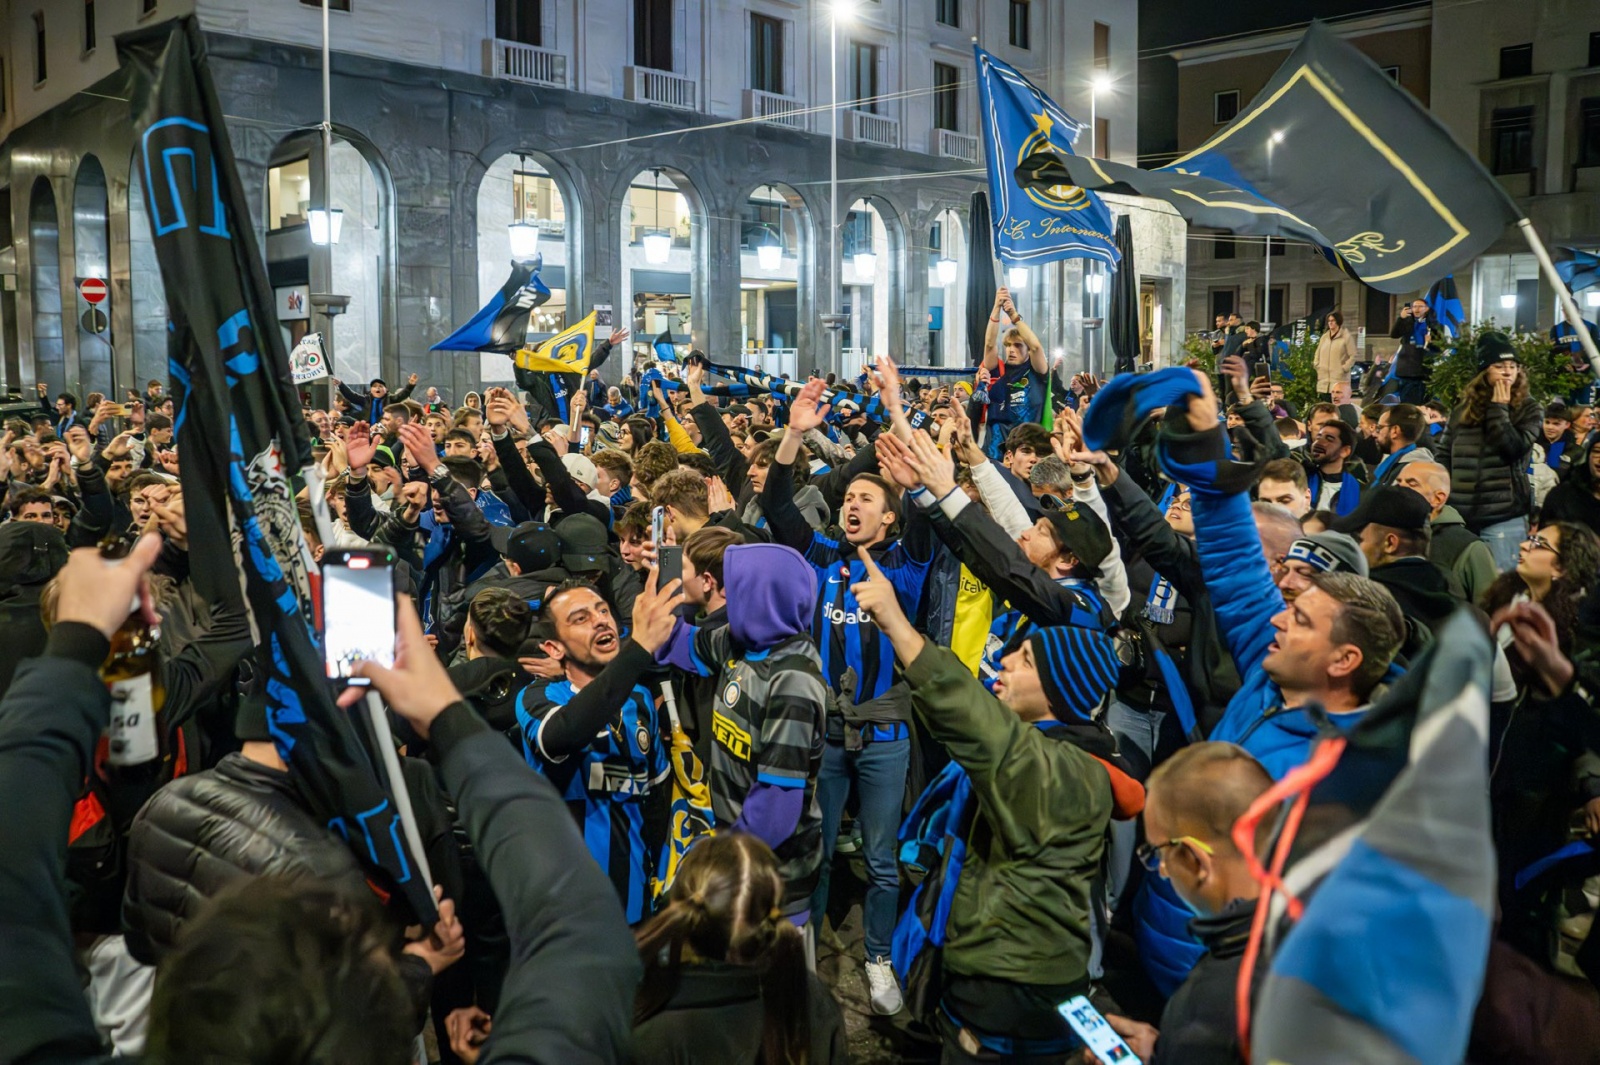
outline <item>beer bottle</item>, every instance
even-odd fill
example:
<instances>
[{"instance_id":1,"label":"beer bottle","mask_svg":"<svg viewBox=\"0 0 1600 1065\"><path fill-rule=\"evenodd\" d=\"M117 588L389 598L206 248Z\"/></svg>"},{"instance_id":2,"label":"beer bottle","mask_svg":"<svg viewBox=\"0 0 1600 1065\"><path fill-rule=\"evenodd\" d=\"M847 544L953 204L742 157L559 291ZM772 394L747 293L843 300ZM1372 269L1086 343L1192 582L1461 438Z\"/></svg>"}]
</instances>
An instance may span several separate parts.
<instances>
[{"instance_id":1,"label":"beer bottle","mask_svg":"<svg viewBox=\"0 0 1600 1065\"><path fill-rule=\"evenodd\" d=\"M110 654L101 670L101 677L111 694L113 703L108 731L108 761L112 766L131 767L153 762L161 756L159 716L166 701L159 648L159 629L146 623L137 592L127 619L112 637ZM101 556L111 558L125 557L129 547L127 543L107 541L100 545Z\"/></svg>"}]
</instances>

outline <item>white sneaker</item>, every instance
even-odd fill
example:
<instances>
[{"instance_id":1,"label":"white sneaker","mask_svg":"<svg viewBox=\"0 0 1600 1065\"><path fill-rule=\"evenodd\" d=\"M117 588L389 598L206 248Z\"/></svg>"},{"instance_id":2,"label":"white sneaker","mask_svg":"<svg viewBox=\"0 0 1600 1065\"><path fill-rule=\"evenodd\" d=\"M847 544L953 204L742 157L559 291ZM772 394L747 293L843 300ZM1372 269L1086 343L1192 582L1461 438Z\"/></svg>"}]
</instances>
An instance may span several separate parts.
<instances>
[{"instance_id":1,"label":"white sneaker","mask_svg":"<svg viewBox=\"0 0 1600 1065\"><path fill-rule=\"evenodd\" d=\"M869 990L870 1001L874 1012L880 1015L892 1015L900 1012L903 1007L902 994L895 977L891 963L881 956L864 964Z\"/></svg>"}]
</instances>

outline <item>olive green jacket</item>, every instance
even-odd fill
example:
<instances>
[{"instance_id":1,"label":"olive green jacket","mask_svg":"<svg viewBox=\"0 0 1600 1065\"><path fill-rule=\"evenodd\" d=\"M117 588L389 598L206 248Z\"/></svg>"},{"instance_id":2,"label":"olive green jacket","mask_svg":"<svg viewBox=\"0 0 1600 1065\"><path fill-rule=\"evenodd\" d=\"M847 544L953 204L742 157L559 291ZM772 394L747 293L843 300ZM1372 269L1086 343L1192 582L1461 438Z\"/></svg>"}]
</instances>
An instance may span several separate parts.
<instances>
[{"instance_id":1,"label":"olive green jacket","mask_svg":"<svg viewBox=\"0 0 1600 1065\"><path fill-rule=\"evenodd\" d=\"M1070 984L1086 979L1090 945L1089 890L1101 862L1114 796L1106 767L1072 743L1021 719L992 696L954 654L930 641L903 674L911 689L915 712L969 775L977 808L968 841L968 852L952 904L943 959L950 972L1034 984Z\"/></svg>"}]
</instances>

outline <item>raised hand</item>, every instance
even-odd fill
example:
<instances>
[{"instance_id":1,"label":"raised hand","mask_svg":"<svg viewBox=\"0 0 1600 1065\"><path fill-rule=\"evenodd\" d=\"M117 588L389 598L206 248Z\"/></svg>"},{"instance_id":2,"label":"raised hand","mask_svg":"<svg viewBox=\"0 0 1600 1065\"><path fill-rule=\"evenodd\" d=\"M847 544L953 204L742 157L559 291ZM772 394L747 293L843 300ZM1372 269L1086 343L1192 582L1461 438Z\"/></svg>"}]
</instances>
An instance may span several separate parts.
<instances>
[{"instance_id":1,"label":"raised hand","mask_svg":"<svg viewBox=\"0 0 1600 1065\"><path fill-rule=\"evenodd\" d=\"M942 498L956 488L955 469L953 459L943 452L925 433L914 433L909 443L909 463L921 483L938 498Z\"/></svg>"},{"instance_id":2,"label":"raised hand","mask_svg":"<svg viewBox=\"0 0 1600 1065\"><path fill-rule=\"evenodd\" d=\"M1199 371L1193 371L1202 392L1190 399L1187 410L1187 417L1191 430L1195 432L1204 432L1217 427L1219 423L1219 405L1210 381L1209 375Z\"/></svg>"},{"instance_id":3,"label":"raised hand","mask_svg":"<svg viewBox=\"0 0 1600 1065\"><path fill-rule=\"evenodd\" d=\"M369 424L365 422L357 422L347 430L345 438L346 457L352 472L363 473L374 457L376 448L371 439L371 432Z\"/></svg>"},{"instance_id":4,"label":"raised hand","mask_svg":"<svg viewBox=\"0 0 1600 1065\"><path fill-rule=\"evenodd\" d=\"M632 617L633 628L632 637L641 648L653 655L670 637L677 621L675 611L684 600L680 579L669 580L664 588L658 588L659 569L652 563L644 590L636 597Z\"/></svg>"},{"instance_id":5,"label":"raised hand","mask_svg":"<svg viewBox=\"0 0 1600 1065\"><path fill-rule=\"evenodd\" d=\"M820 427L824 422L831 406L822 402L822 398L825 391L825 382L820 379L811 379L805 384L790 405L789 420L789 428L798 434Z\"/></svg>"},{"instance_id":6,"label":"raised hand","mask_svg":"<svg viewBox=\"0 0 1600 1065\"><path fill-rule=\"evenodd\" d=\"M461 700L461 696L426 640L416 610L408 596L398 596L397 601L397 631L394 666L389 669L372 660L358 661L351 671L355 675L369 680L392 710L410 723L423 738L427 738L433 720L449 706ZM365 696L363 688L351 687L339 697L339 706L349 708Z\"/></svg>"},{"instance_id":7,"label":"raised hand","mask_svg":"<svg viewBox=\"0 0 1600 1065\"><path fill-rule=\"evenodd\" d=\"M419 377L417 373L412 373L408 377L407 382L409 386L414 386L419 382Z\"/></svg>"},{"instance_id":8,"label":"raised hand","mask_svg":"<svg viewBox=\"0 0 1600 1065\"><path fill-rule=\"evenodd\" d=\"M911 453L906 443L890 433L881 433L876 442L876 454L882 477L904 489L911 489L921 486L921 480L911 463Z\"/></svg>"},{"instance_id":9,"label":"raised hand","mask_svg":"<svg viewBox=\"0 0 1600 1065\"><path fill-rule=\"evenodd\" d=\"M708 483L708 505L710 514L717 514L734 509L736 502L720 476L715 476Z\"/></svg>"},{"instance_id":10,"label":"raised hand","mask_svg":"<svg viewBox=\"0 0 1600 1065\"><path fill-rule=\"evenodd\" d=\"M907 618L896 594L894 587L874 561L866 547L862 546L858 548L858 557L866 570L866 579L851 585L850 590L861 610L867 613L884 633L889 636L902 663L907 665L920 654L924 645L924 639Z\"/></svg>"},{"instance_id":11,"label":"raised hand","mask_svg":"<svg viewBox=\"0 0 1600 1065\"><path fill-rule=\"evenodd\" d=\"M434 442L431 435L425 427L416 423L408 422L399 427L399 436L405 451L412 463L421 467L429 474L439 461Z\"/></svg>"},{"instance_id":12,"label":"raised hand","mask_svg":"<svg viewBox=\"0 0 1600 1065\"><path fill-rule=\"evenodd\" d=\"M402 509L400 517L405 524L414 524L423 509L427 506L429 497L429 486L426 482L412 481L401 485L399 489L399 497Z\"/></svg>"},{"instance_id":13,"label":"raised hand","mask_svg":"<svg viewBox=\"0 0 1600 1065\"><path fill-rule=\"evenodd\" d=\"M1229 355L1222 359L1219 368L1221 372L1230 382L1236 394L1242 397L1251 394L1251 389L1248 373L1248 368L1243 357L1236 355ZM1270 395L1270 382L1268 382L1267 394Z\"/></svg>"},{"instance_id":14,"label":"raised hand","mask_svg":"<svg viewBox=\"0 0 1600 1065\"><path fill-rule=\"evenodd\" d=\"M608 338L608 342L614 347L625 343L628 339L630 335L629 329L619 328L613 331Z\"/></svg>"},{"instance_id":15,"label":"raised hand","mask_svg":"<svg viewBox=\"0 0 1600 1065\"><path fill-rule=\"evenodd\" d=\"M1490 618L1490 632L1498 632L1502 625L1508 626L1517 654L1536 676L1547 695L1554 696L1564 691L1571 682L1574 674L1573 662L1562 652L1554 620L1543 606L1530 602L1519 602L1502 608Z\"/></svg>"}]
</instances>

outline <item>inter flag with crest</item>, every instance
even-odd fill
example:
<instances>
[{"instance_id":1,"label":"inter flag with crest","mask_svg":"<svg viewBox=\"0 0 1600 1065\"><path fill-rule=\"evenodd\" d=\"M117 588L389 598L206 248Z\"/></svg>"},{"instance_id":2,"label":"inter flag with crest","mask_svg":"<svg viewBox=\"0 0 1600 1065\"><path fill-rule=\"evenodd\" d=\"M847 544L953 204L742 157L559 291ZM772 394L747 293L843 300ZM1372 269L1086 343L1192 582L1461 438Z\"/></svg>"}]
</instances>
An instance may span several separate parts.
<instances>
[{"instance_id":1,"label":"inter flag with crest","mask_svg":"<svg viewBox=\"0 0 1600 1065\"><path fill-rule=\"evenodd\" d=\"M1082 126L1015 69L976 45L975 52L984 155L989 179L995 251L1006 265L1032 265L1070 258L1092 258L1114 267L1119 260L1110 214L1100 198L1068 183L1020 185L1014 176L1019 165L1034 153L1046 149L1068 155Z\"/></svg>"},{"instance_id":2,"label":"inter flag with crest","mask_svg":"<svg viewBox=\"0 0 1600 1065\"><path fill-rule=\"evenodd\" d=\"M1250 104L1194 151L1154 171L1070 154L1041 143L1015 171L1019 184L1032 189L1066 184L1164 199L1190 222L1243 234L1279 236L1318 244L1330 258L1366 284L1389 293L1415 292L1478 258L1521 215L1516 205L1476 158L1456 143L1449 131L1367 57L1322 22L1313 22L1292 54Z\"/></svg>"},{"instance_id":3,"label":"inter flag with crest","mask_svg":"<svg viewBox=\"0 0 1600 1065\"><path fill-rule=\"evenodd\" d=\"M214 604L244 601L257 642L269 727L303 794L364 863L375 882L404 900L416 916L431 923L435 909L431 889L403 841L399 816L350 717L336 707L325 673L311 609L312 558L300 526L291 479L310 463L310 444L220 107L207 71L203 35L192 17L119 38L118 47L129 74L136 166L142 176L153 240L169 302L169 354L192 580L201 599Z\"/></svg>"}]
</instances>

